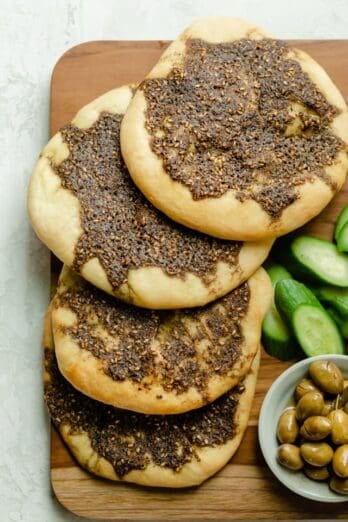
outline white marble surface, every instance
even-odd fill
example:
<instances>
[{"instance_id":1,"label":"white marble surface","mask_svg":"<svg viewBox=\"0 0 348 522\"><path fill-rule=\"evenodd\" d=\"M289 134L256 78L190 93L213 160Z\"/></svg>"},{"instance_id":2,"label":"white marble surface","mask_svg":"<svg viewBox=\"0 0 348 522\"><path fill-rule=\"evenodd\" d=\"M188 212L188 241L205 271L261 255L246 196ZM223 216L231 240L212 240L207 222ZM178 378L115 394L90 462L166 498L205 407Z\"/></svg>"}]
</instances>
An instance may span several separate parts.
<instances>
[{"instance_id":1,"label":"white marble surface","mask_svg":"<svg viewBox=\"0 0 348 522\"><path fill-rule=\"evenodd\" d=\"M0 293L1 298L0 319L1 330L0 343L0 522L51 522L77 520L57 504L50 491L48 422L42 400L40 339L42 318L48 297L49 281L49 254L34 236L26 217L26 188L33 164L48 135L49 82L52 69L59 56L69 48L84 41L103 39L172 39L196 17L208 15L234 15L255 21L280 37L297 38L348 38L348 0L342 0L128 0L0 0L0 168L2 183L0 194L0 230L1 262Z\"/></svg>"}]
</instances>

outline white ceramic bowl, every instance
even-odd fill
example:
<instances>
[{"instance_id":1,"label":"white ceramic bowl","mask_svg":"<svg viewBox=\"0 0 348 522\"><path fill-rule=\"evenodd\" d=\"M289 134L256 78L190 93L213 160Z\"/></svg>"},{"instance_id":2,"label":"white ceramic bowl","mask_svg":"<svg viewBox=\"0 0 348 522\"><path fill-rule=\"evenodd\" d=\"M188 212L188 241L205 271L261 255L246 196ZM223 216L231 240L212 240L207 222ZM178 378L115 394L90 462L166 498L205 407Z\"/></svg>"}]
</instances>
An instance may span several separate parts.
<instances>
[{"instance_id":1,"label":"white ceramic bowl","mask_svg":"<svg viewBox=\"0 0 348 522\"><path fill-rule=\"evenodd\" d=\"M322 502L330 502L332 503L348 501L348 496L340 495L330 490L327 482L324 483L313 481L305 476L302 472L295 472L288 470L279 464L276 457L279 444L276 437L276 432L278 420L282 412L291 402L296 385L300 380L306 376L310 364L314 361L322 359L334 362L341 370L345 378L348 379L348 356L342 355L326 355L308 358L297 363L286 370L276 379L265 396L260 412L258 432L261 449L265 459L269 467L276 477L287 487L292 491L306 498Z\"/></svg>"}]
</instances>

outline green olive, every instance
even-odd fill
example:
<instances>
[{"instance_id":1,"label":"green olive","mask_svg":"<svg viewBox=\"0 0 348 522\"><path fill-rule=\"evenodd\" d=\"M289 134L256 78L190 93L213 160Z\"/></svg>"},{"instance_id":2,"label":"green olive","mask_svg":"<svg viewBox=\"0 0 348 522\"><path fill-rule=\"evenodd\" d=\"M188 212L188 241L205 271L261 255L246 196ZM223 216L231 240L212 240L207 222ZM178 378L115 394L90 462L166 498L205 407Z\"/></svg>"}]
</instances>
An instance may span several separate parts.
<instances>
[{"instance_id":1,"label":"green olive","mask_svg":"<svg viewBox=\"0 0 348 522\"><path fill-rule=\"evenodd\" d=\"M299 470L303 467L304 463L301 457L300 453L300 449L296 446L292 444L285 443L278 447L278 453L277 457L280 464L289 469L295 471Z\"/></svg>"},{"instance_id":2,"label":"green olive","mask_svg":"<svg viewBox=\"0 0 348 522\"><path fill-rule=\"evenodd\" d=\"M329 478L330 474L329 470L327 466L321 467L314 467L307 464L306 464L303 469L304 472L306 476L313 480L318 481L323 481Z\"/></svg>"},{"instance_id":3,"label":"green olive","mask_svg":"<svg viewBox=\"0 0 348 522\"><path fill-rule=\"evenodd\" d=\"M343 392L344 383L344 379L342 374L339 368L332 362L323 360L319 360L312 363L309 368L309 373L315 384L323 391L332 394L337 394Z\"/></svg>"},{"instance_id":4,"label":"green olive","mask_svg":"<svg viewBox=\"0 0 348 522\"><path fill-rule=\"evenodd\" d=\"M332 426L331 427L331 422L328 417L322 416L311 416L306 419L300 429L300 434L304 439L312 441L319 441L324 439L330 434Z\"/></svg>"},{"instance_id":5,"label":"green olive","mask_svg":"<svg viewBox=\"0 0 348 522\"><path fill-rule=\"evenodd\" d=\"M333 443L338 445L343 444L348 444L348 414L343 411L344 410L338 409L332 411L329 415L329 419L331 420L332 427L331 436Z\"/></svg>"},{"instance_id":6,"label":"green olive","mask_svg":"<svg viewBox=\"0 0 348 522\"><path fill-rule=\"evenodd\" d=\"M299 432L299 428L296 417L296 410L293 406L292 408L287 408L282 414L278 422L277 430L277 434L278 440L282 443L291 443L295 442Z\"/></svg>"},{"instance_id":7,"label":"green olive","mask_svg":"<svg viewBox=\"0 0 348 522\"><path fill-rule=\"evenodd\" d=\"M297 385L295 391L295 400L298 402L306 393L314 391L320 391L313 381L309 379L302 379Z\"/></svg>"},{"instance_id":8,"label":"green olive","mask_svg":"<svg viewBox=\"0 0 348 522\"><path fill-rule=\"evenodd\" d=\"M324 401L323 396L320 392L312 391L314 392L309 392L304 395L298 402L296 406L296 415L298 420L302 421L308 417L318 415L320 415L322 411L324 405Z\"/></svg>"},{"instance_id":9,"label":"green olive","mask_svg":"<svg viewBox=\"0 0 348 522\"><path fill-rule=\"evenodd\" d=\"M348 388L346 385L339 397L338 402L338 407L340 408L344 408L344 407L348 402Z\"/></svg>"},{"instance_id":10,"label":"green olive","mask_svg":"<svg viewBox=\"0 0 348 522\"><path fill-rule=\"evenodd\" d=\"M347 495L348 495L348 479L338 478L340 477L333 476L331 479L329 484L331 489L335 492L340 494Z\"/></svg>"},{"instance_id":11,"label":"green olive","mask_svg":"<svg viewBox=\"0 0 348 522\"><path fill-rule=\"evenodd\" d=\"M327 399L325 400L324 401L324 405L321 414L323 416L328 416L331 411L335 408L335 402L336 401Z\"/></svg>"},{"instance_id":12,"label":"green olive","mask_svg":"<svg viewBox=\"0 0 348 522\"><path fill-rule=\"evenodd\" d=\"M309 464L317 467L321 467L325 466L331 462L333 455L333 450L329 444L322 442L310 442L304 443L300 446L300 453L303 459Z\"/></svg>"},{"instance_id":13,"label":"green olive","mask_svg":"<svg viewBox=\"0 0 348 522\"><path fill-rule=\"evenodd\" d=\"M342 478L348 478L348 444L343 444L337 448L335 452L332 460L332 464L333 470L335 474Z\"/></svg>"}]
</instances>

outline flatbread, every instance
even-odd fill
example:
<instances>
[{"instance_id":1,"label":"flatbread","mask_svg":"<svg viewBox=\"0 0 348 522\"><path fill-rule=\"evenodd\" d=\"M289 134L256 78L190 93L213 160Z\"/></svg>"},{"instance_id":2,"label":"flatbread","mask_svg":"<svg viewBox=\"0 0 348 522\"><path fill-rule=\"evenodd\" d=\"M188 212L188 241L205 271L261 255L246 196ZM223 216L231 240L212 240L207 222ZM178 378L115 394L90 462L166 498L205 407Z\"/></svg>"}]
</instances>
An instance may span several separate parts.
<instances>
[{"instance_id":1,"label":"flatbread","mask_svg":"<svg viewBox=\"0 0 348 522\"><path fill-rule=\"evenodd\" d=\"M124 304L93 287L67 269L63 270L52 305L52 324L57 359L61 373L77 389L96 400L121 408L149 414L176 414L197 408L211 402L241 381L248 371L259 346L262 320L270 305L272 290L267 273L261 267L249 280L226 296L217 301L202 308L177 311L150 311Z\"/></svg>"},{"instance_id":2,"label":"flatbread","mask_svg":"<svg viewBox=\"0 0 348 522\"><path fill-rule=\"evenodd\" d=\"M176 488L198 485L221 469L230 459L238 448L246 428L254 393L259 364L259 351L254 359L251 369L242 384L215 402L199 410L180 415L170 416L152 416L132 413L101 404L83 395L70 385L60 374L55 357L48 313L45 324L44 340L45 356L45 370L44 375L45 399L52 419L68 447L80 465L95 475L117 481L133 482L141 485Z\"/></svg>"},{"instance_id":3,"label":"flatbread","mask_svg":"<svg viewBox=\"0 0 348 522\"><path fill-rule=\"evenodd\" d=\"M320 65L304 52L271 38L261 29L247 22L233 18L203 18L195 22L170 45L138 89L128 108L121 127L121 150L129 171L136 184L152 204L178 222L192 228L220 238L251 241L283 235L306 223L324 208L344 183L348 167L347 145L348 139L348 113L344 98Z\"/></svg>"},{"instance_id":4,"label":"flatbread","mask_svg":"<svg viewBox=\"0 0 348 522\"><path fill-rule=\"evenodd\" d=\"M132 86L125 86L106 93L81 109L72 121L53 137L44 149L32 175L29 190L28 205L31 222L37 234L59 259L97 287L129 303L148 308L178 308L204 305L229 292L250 276L261 264L267 256L272 244L270 240L245 244L238 242L219 241L177 225L155 209L137 189L129 176L121 156L119 142L120 121L133 95Z\"/></svg>"}]
</instances>

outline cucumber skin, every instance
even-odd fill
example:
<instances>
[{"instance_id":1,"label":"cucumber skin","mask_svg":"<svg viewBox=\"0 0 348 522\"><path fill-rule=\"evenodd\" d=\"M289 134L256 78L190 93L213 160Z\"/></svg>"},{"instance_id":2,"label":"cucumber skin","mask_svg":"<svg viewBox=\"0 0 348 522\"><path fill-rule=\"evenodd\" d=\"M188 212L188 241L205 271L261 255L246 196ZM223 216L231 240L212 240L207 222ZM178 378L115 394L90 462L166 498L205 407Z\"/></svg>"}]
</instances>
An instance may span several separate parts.
<instances>
[{"instance_id":1,"label":"cucumber skin","mask_svg":"<svg viewBox=\"0 0 348 522\"><path fill-rule=\"evenodd\" d=\"M284 280L277 283L275 289L275 302L280 314L289 326L295 337L303 350L307 356L310 356L310 350L301 344L301 337L294 327L294 313L300 313L299 310L302 306L312 307L321 311L332 324L337 332L337 339L341 339L340 348L336 353L344 353L344 346L340 332L336 324L316 297L313 292L302 283L292 279L288 280Z\"/></svg>"},{"instance_id":2,"label":"cucumber skin","mask_svg":"<svg viewBox=\"0 0 348 522\"><path fill-rule=\"evenodd\" d=\"M346 205L341 211L337 219L335 229L334 235L334 239L338 242L338 237L341 231L341 230L346 223L348 223L348 205Z\"/></svg>"},{"instance_id":3,"label":"cucumber skin","mask_svg":"<svg viewBox=\"0 0 348 522\"><path fill-rule=\"evenodd\" d=\"M333 284L331 280L323 278L317 274L317 272L308 267L299 261L294 253L294 249L296 248L298 241L306 239L319 241L324 244L329 245L335 248L335 245L330 241L310 235L303 235L295 237L291 242L285 243L285 248L281 249L277 254L277 258L294 276L307 282ZM345 282L341 284L335 283L335 286L346 287L347 283ZM337 249L337 254L342 255Z\"/></svg>"},{"instance_id":4,"label":"cucumber skin","mask_svg":"<svg viewBox=\"0 0 348 522\"><path fill-rule=\"evenodd\" d=\"M314 282L318 282L317 278L313 274L313 272L305 267L301 264L299 264L293 252L293 245L297 238L297 236L290 241L285 241L280 243L279 247L280 247L276 254L277 260L281 263L296 277L300 279L308 280ZM277 248L277 241L276 246Z\"/></svg>"},{"instance_id":5,"label":"cucumber skin","mask_svg":"<svg viewBox=\"0 0 348 522\"><path fill-rule=\"evenodd\" d=\"M275 306L273 298L273 302L264 319L262 325L262 344L266 352L271 356L284 361L292 360L298 356L299 350L292 335L288 327L281 317ZM272 282L273 290L277 282L292 277L286 268L278 264L274 264L267 268L267 272Z\"/></svg>"},{"instance_id":6,"label":"cucumber skin","mask_svg":"<svg viewBox=\"0 0 348 522\"><path fill-rule=\"evenodd\" d=\"M311 305L302 304L298 306L294 314L293 323L293 327L294 333L304 353L309 357L316 355L334 354L343 355L345 354L345 348L341 333L337 325L331 316L327 312L325 309L320 310L320 309ZM308 343L308 337L306 342L306 335L302 333L304 329L303 316L306 310L310 309L311 312L315 311L321 314L321 321L325 321L328 323L327 328L331 327L332 332L335 337L331 337L329 344L331 349L326 350L325 346L321 346L320 351L315 345ZM325 330L321 329L322 334L321 341L325 336ZM299 320L303 324L299 325ZM334 346L335 350L331 350ZM300 316L300 315L302 315L302 321ZM313 319L311 319L311 324Z\"/></svg>"},{"instance_id":7,"label":"cucumber skin","mask_svg":"<svg viewBox=\"0 0 348 522\"><path fill-rule=\"evenodd\" d=\"M272 286L274 287L277 282L282 280L285 279L290 279L293 277L292 276L288 270L283 266L279 264L274 264L267 268L267 272L271 280Z\"/></svg>"},{"instance_id":8,"label":"cucumber skin","mask_svg":"<svg viewBox=\"0 0 348 522\"><path fill-rule=\"evenodd\" d=\"M288 361L297 358L299 355L300 351L288 327L279 314L274 304L271 308L267 313L262 324L262 339L261 337L262 344L266 352L271 356L284 361ZM279 321L280 325L276 325L277 321Z\"/></svg>"},{"instance_id":9,"label":"cucumber skin","mask_svg":"<svg viewBox=\"0 0 348 522\"><path fill-rule=\"evenodd\" d=\"M328 307L327 312L334 321L338 327L341 333L343 338L348 341L348 319L346 318L341 317L339 313L334 309Z\"/></svg>"},{"instance_id":10,"label":"cucumber skin","mask_svg":"<svg viewBox=\"0 0 348 522\"><path fill-rule=\"evenodd\" d=\"M348 289L326 285L314 288L313 287L313 291L321 303L328 304L333 308L340 314L348 317Z\"/></svg>"},{"instance_id":11,"label":"cucumber skin","mask_svg":"<svg viewBox=\"0 0 348 522\"><path fill-rule=\"evenodd\" d=\"M271 356L276 358L284 362L299 358L301 354L300 348L295 343L293 338L291 336L290 341L284 343L266 335L267 334L262 334L262 345L267 353Z\"/></svg>"},{"instance_id":12,"label":"cucumber skin","mask_svg":"<svg viewBox=\"0 0 348 522\"><path fill-rule=\"evenodd\" d=\"M340 231L337 238L337 248L339 252L343 253L347 253L348 251L348 220L343 226Z\"/></svg>"},{"instance_id":13,"label":"cucumber skin","mask_svg":"<svg viewBox=\"0 0 348 522\"><path fill-rule=\"evenodd\" d=\"M275 304L280 314L292 329L292 324L293 314L300 305L304 304L313 306L324 310L320 302L309 288L302 283L292 279L286 279L278 282L275 287Z\"/></svg>"}]
</instances>

